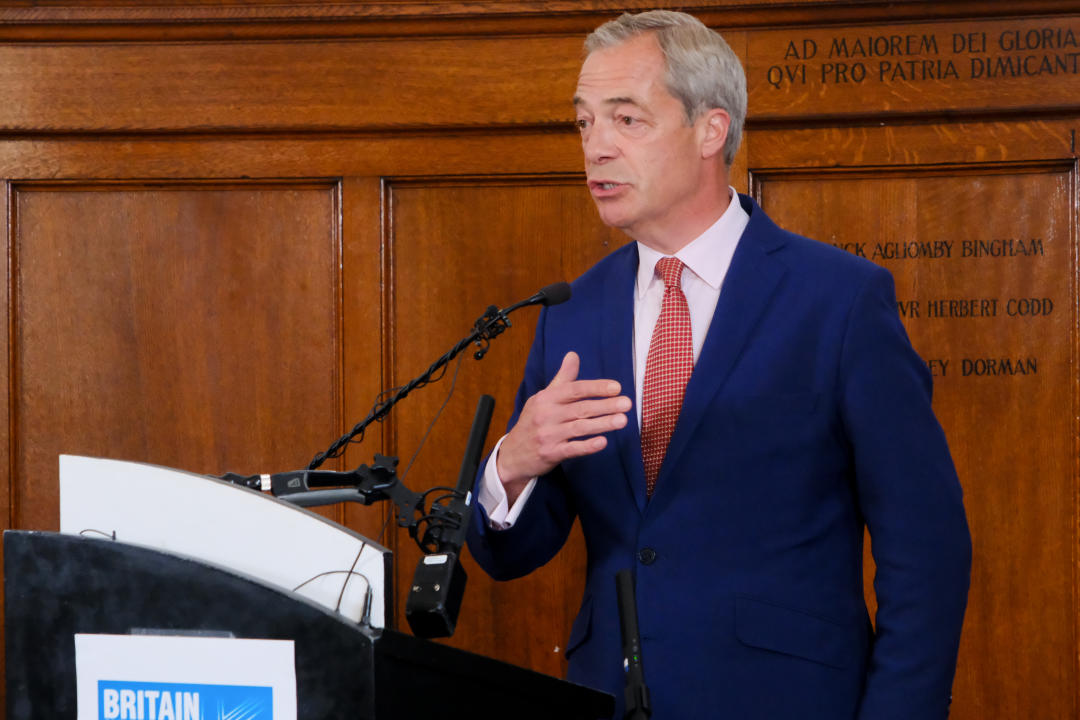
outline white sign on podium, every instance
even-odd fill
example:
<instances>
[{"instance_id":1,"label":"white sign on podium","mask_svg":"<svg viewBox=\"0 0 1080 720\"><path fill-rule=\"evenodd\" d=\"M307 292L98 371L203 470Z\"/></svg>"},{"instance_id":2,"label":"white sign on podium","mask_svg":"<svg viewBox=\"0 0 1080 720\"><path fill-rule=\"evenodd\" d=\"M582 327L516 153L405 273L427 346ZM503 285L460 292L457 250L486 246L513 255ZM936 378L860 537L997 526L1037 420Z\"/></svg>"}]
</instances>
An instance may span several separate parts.
<instances>
[{"instance_id":1,"label":"white sign on podium","mask_svg":"<svg viewBox=\"0 0 1080 720\"><path fill-rule=\"evenodd\" d=\"M206 720L228 718L235 720L297 720L297 694L294 644L292 640L236 639L200 637L75 634L75 647L78 720Z\"/></svg>"}]
</instances>

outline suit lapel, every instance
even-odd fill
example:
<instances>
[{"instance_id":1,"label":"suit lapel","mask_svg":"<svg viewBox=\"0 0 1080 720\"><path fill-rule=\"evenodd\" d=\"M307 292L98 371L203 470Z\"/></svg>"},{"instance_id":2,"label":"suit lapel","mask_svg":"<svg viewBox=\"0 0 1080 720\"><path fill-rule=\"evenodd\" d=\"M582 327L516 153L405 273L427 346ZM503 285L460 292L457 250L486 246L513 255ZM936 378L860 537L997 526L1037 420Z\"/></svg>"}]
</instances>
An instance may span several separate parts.
<instances>
[{"instance_id":1,"label":"suit lapel","mask_svg":"<svg viewBox=\"0 0 1080 720\"><path fill-rule=\"evenodd\" d=\"M768 255L784 243L779 231L756 205L747 208L751 213L751 221L739 243L724 281L720 296L700 354L688 384L682 409L657 480L656 495L666 494L672 484L667 479L702 419L708 406L725 382L761 319L786 271L785 266Z\"/></svg>"},{"instance_id":2,"label":"suit lapel","mask_svg":"<svg viewBox=\"0 0 1080 720\"><path fill-rule=\"evenodd\" d=\"M622 393L634 399L636 395L633 371L633 317L635 282L638 260L636 244L631 244L630 248L607 276L603 295L602 326L600 335L603 376L618 381L622 388ZM633 407L628 414L628 425L608 436L614 438L617 453L622 462L623 472L639 510L643 513L646 503L644 471L640 447L640 433L636 417L636 411Z\"/></svg>"}]
</instances>

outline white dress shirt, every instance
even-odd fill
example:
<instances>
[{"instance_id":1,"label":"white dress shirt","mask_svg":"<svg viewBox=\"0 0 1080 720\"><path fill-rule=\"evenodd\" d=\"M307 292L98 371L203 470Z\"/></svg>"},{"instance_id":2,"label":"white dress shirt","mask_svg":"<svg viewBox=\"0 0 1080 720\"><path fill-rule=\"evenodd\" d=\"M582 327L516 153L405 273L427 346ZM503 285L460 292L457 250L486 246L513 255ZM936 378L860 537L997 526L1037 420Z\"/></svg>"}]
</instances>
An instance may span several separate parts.
<instances>
[{"instance_id":1,"label":"white dress shirt","mask_svg":"<svg viewBox=\"0 0 1080 720\"><path fill-rule=\"evenodd\" d=\"M693 359L696 364L738 241L749 222L749 216L739 202L735 190L730 188L731 201L722 216L702 234L673 255L685 264L681 279L681 286L689 307L691 323ZM660 313L664 289L663 281L655 272L656 264L663 254L638 242L639 263L634 296L634 326L633 339L636 416L640 428L645 365L652 333ZM494 529L506 529L512 526L520 514L537 482L536 477L530 481L511 507L497 471L496 457L505 435L496 445L486 465L478 494L478 501L484 508Z\"/></svg>"}]
</instances>

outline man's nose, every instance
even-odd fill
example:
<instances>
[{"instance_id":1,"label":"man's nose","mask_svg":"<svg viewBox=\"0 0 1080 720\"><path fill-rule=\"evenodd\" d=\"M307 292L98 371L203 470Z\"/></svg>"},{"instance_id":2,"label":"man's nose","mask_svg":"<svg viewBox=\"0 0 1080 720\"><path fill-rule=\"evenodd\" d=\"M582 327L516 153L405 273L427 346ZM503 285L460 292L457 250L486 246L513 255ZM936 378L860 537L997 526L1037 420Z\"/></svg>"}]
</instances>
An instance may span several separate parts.
<instances>
[{"instance_id":1,"label":"man's nose","mask_svg":"<svg viewBox=\"0 0 1080 720\"><path fill-rule=\"evenodd\" d=\"M609 123L597 121L588 129L582 138L585 161L592 164L607 162L618 155L618 148L612 127Z\"/></svg>"}]
</instances>

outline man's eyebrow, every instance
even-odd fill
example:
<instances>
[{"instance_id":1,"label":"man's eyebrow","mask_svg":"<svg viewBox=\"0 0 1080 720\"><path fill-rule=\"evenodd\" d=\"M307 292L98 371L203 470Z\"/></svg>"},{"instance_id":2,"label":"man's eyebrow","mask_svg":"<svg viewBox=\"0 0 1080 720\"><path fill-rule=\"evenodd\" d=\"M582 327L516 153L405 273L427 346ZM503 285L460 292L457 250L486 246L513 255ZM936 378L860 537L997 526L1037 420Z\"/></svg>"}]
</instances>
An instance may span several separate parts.
<instances>
[{"instance_id":1,"label":"man's eyebrow","mask_svg":"<svg viewBox=\"0 0 1080 720\"><path fill-rule=\"evenodd\" d=\"M618 105L627 104L639 107L643 106L636 99L628 96L617 96L602 100L604 105ZM576 107L585 104L584 99L579 96L575 96L573 99L573 105Z\"/></svg>"}]
</instances>

